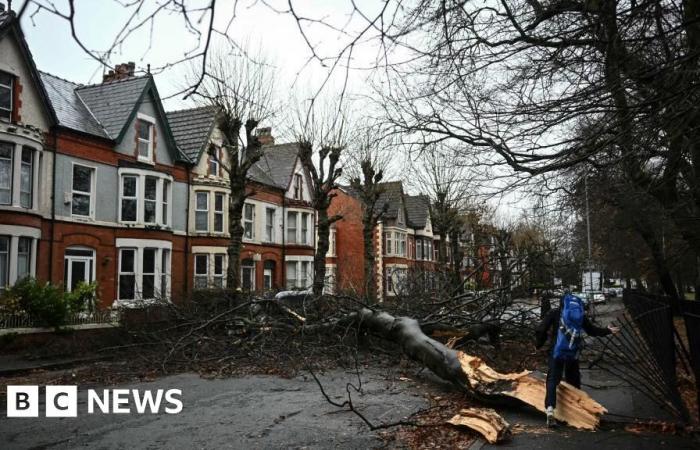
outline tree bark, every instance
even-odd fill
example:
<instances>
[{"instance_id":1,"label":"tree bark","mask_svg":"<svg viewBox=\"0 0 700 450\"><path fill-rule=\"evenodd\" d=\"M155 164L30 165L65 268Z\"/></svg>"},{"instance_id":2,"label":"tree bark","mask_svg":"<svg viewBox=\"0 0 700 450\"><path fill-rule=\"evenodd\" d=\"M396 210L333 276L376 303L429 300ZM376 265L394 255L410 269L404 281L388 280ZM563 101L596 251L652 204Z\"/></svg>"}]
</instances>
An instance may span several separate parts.
<instances>
[{"instance_id":1,"label":"tree bark","mask_svg":"<svg viewBox=\"0 0 700 450\"><path fill-rule=\"evenodd\" d=\"M318 216L317 232L318 238L316 251L314 259L314 274L312 287L313 295L317 297L322 295L325 282L325 267L326 257L329 247L330 223L327 211L325 208L319 208L317 212Z\"/></svg>"},{"instance_id":2,"label":"tree bark","mask_svg":"<svg viewBox=\"0 0 700 450\"><path fill-rule=\"evenodd\" d=\"M459 389L477 400L487 401L505 397L513 398L544 412L545 383L543 379L526 370L520 373L499 373L489 367L480 359L449 348L438 341L425 335L416 320L408 317L395 317L385 312L362 308L351 316L364 328L384 338L400 345L404 353L413 360L428 368L441 378L451 383ZM558 389L559 399L555 418L577 428L592 430L599 426L600 418L607 410L582 391L562 382Z\"/></svg>"},{"instance_id":3,"label":"tree bark","mask_svg":"<svg viewBox=\"0 0 700 450\"><path fill-rule=\"evenodd\" d=\"M365 294L368 299L375 301L377 297L376 293L377 289L375 277L375 258L374 233L376 222L371 219L375 216L373 209L365 207L363 213L363 236L364 258L364 272Z\"/></svg>"}]
</instances>

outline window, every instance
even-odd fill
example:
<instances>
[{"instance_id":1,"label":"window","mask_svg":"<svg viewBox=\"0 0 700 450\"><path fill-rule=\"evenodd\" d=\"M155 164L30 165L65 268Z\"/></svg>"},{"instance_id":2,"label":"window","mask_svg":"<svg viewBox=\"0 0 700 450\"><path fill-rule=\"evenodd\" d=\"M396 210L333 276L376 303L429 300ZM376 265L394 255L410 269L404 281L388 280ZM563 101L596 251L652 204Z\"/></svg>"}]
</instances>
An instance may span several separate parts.
<instances>
[{"instance_id":1,"label":"window","mask_svg":"<svg viewBox=\"0 0 700 450\"><path fill-rule=\"evenodd\" d=\"M14 77L10 74L4 72L0 72L0 119L9 120L11 119L13 104L13 85Z\"/></svg>"},{"instance_id":2,"label":"window","mask_svg":"<svg viewBox=\"0 0 700 450\"><path fill-rule=\"evenodd\" d=\"M393 293L394 289L393 278L391 270L389 270L386 276L386 280L387 292Z\"/></svg>"},{"instance_id":3,"label":"window","mask_svg":"<svg viewBox=\"0 0 700 450\"><path fill-rule=\"evenodd\" d=\"M138 239L117 239L117 247L119 247L118 294L118 300L152 300L158 297L163 298L169 297L169 284L171 256L170 248L155 247L147 246L141 247L142 242ZM153 245L158 241L148 240L148 245ZM164 240L162 244L170 244Z\"/></svg>"},{"instance_id":4,"label":"window","mask_svg":"<svg viewBox=\"0 0 700 450\"><path fill-rule=\"evenodd\" d=\"M153 134L152 132L153 124L142 119L138 119L137 124L137 134L138 156L139 159L144 159L148 161L152 161L152 138Z\"/></svg>"},{"instance_id":5,"label":"window","mask_svg":"<svg viewBox=\"0 0 700 450\"><path fill-rule=\"evenodd\" d=\"M163 225L169 225L169 212L168 207L170 194L171 184L170 180L163 180L163 184L162 193L161 203L162 221Z\"/></svg>"},{"instance_id":6,"label":"window","mask_svg":"<svg viewBox=\"0 0 700 450\"><path fill-rule=\"evenodd\" d=\"M0 142L0 204L12 204L12 191L13 169L13 158L14 148L12 144Z\"/></svg>"},{"instance_id":7,"label":"window","mask_svg":"<svg viewBox=\"0 0 700 450\"><path fill-rule=\"evenodd\" d=\"M94 281L95 259L95 253L93 249L79 248L67 248L64 257L64 289L69 293L81 283L90 283Z\"/></svg>"},{"instance_id":8,"label":"window","mask_svg":"<svg viewBox=\"0 0 700 450\"><path fill-rule=\"evenodd\" d=\"M329 246L328 251L326 256L328 256L332 257L336 256L336 228L331 228L329 231Z\"/></svg>"},{"instance_id":9,"label":"window","mask_svg":"<svg viewBox=\"0 0 700 450\"><path fill-rule=\"evenodd\" d=\"M132 173L135 169L131 169L127 173L121 174L120 195L121 199L120 222L165 226L169 225L172 210L170 206L172 190L172 180L166 177L166 175L150 171L146 173Z\"/></svg>"},{"instance_id":10,"label":"window","mask_svg":"<svg viewBox=\"0 0 700 450\"><path fill-rule=\"evenodd\" d=\"M20 183L20 205L25 208L32 208L33 178L33 159L34 150L27 147L23 147L21 154Z\"/></svg>"},{"instance_id":11,"label":"window","mask_svg":"<svg viewBox=\"0 0 700 450\"><path fill-rule=\"evenodd\" d=\"M132 300L136 298L136 249L130 248L128 249L124 248L120 250L119 273L119 294L118 296L120 300Z\"/></svg>"},{"instance_id":12,"label":"window","mask_svg":"<svg viewBox=\"0 0 700 450\"><path fill-rule=\"evenodd\" d=\"M212 151L216 153L216 155L215 154L210 154L208 158L209 163L208 166L209 175L211 175L217 177L219 176L219 164L217 156L215 156L218 155L218 150L213 148Z\"/></svg>"},{"instance_id":13,"label":"window","mask_svg":"<svg viewBox=\"0 0 700 450\"><path fill-rule=\"evenodd\" d=\"M327 265L326 267L324 283L324 292L330 294L334 294L336 286L336 265Z\"/></svg>"},{"instance_id":14,"label":"window","mask_svg":"<svg viewBox=\"0 0 700 450\"><path fill-rule=\"evenodd\" d=\"M265 237L267 242L274 242L274 230L275 208L266 208L266 218L265 233Z\"/></svg>"},{"instance_id":15,"label":"window","mask_svg":"<svg viewBox=\"0 0 700 450\"><path fill-rule=\"evenodd\" d=\"M214 208L214 232L218 232L220 233L224 231L224 201L225 195L222 193L215 193L214 196L215 201Z\"/></svg>"},{"instance_id":16,"label":"window","mask_svg":"<svg viewBox=\"0 0 700 450\"><path fill-rule=\"evenodd\" d=\"M297 212L289 211L287 214L287 243L294 244L297 242Z\"/></svg>"},{"instance_id":17,"label":"window","mask_svg":"<svg viewBox=\"0 0 700 450\"><path fill-rule=\"evenodd\" d=\"M388 255L392 254L392 233L390 232L385 232L384 237L385 235L385 250L384 255Z\"/></svg>"},{"instance_id":18,"label":"window","mask_svg":"<svg viewBox=\"0 0 700 450\"><path fill-rule=\"evenodd\" d=\"M273 261L269 260L264 262L263 285L264 290L270 290L273 288L275 267L275 262Z\"/></svg>"},{"instance_id":19,"label":"window","mask_svg":"<svg viewBox=\"0 0 700 450\"><path fill-rule=\"evenodd\" d=\"M214 254L213 282L213 286L218 288L222 288L225 286L224 281L224 264L225 254Z\"/></svg>"},{"instance_id":20,"label":"window","mask_svg":"<svg viewBox=\"0 0 700 450\"><path fill-rule=\"evenodd\" d=\"M242 260L241 269L241 286L244 291L251 291L255 289L255 266L254 261L249 259Z\"/></svg>"},{"instance_id":21,"label":"window","mask_svg":"<svg viewBox=\"0 0 700 450\"><path fill-rule=\"evenodd\" d=\"M4 290L9 284L9 278L10 240L10 236L0 236L0 290Z\"/></svg>"},{"instance_id":22,"label":"window","mask_svg":"<svg viewBox=\"0 0 700 450\"><path fill-rule=\"evenodd\" d=\"M286 263L286 271L287 289L294 289L297 285L297 261L290 261Z\"/></svg>"},{"instance_id":23,"label":"window","mask_svg":"<svg viewBox=\"0 0 700 450\"><path fill-rule=\"evenodd\" d=\"M208 208L209 194L206 192L196 192L195 219L195 231L208 231L208 217L209 213Z\"/></svg>"},{"instance_id":24,"label":"window","mask_svg":"<svg viewBox=\"0 0 700 450\"><path fill-rule=\"evenodd\" d=\"M126 222L137 222L138 202L138 177L131 175L122 176L121 209L121 221Z\"/></svg>"},{"instance_id":25,"label":"window","mask_svg":"<svg viewBox=\"0 0 700 450\"><path fill-rule=\"evenodd\" d=\"M423 258L423 254L422 249L423 248L422 243L422 239L416 239L415 243L416 245L416 258L417 260L421 260Z\"/></svg>"},{"instance_id":26,"label":"window","mask_svg":"<svg viewBox=\"0 0 700 450\"><path fill-rule=\"evenodd\" d=\"M396 236L398 240L398 254L405 257L406 255L406 235L403 233L396 233Z\"/></svg>"},{"instance_id":27,"label":"window","mask_svg":"<svg viewBox=\"0 0 700 450\"><path fill-rule=\"evenodd\" d=\"M92 203L93 179L94 169L76 164L73 165L72 184L72 192L71 211L72 215L88 217L92 215Z\"/></svg>"},{"instance_id":28,"label":"window","mask_svg":"<svg viewBox=\"0 0 700 450\"><path fill-rule=\"evenodd\" d=\"M301 237L300 242L303 244L308 244L308 223L309 217L310 215L306 213L302 213L301 218Z\"/></svg>"},{"instance_id":29,"label":"window","mask_svg":"<svg viewBox=\"0 0 700 450\"><path fill-rule=\"evenodd\" d=\"M208 287L209 254L196 254L195 257L195 270L194 287L198 289L204 289Z\"/></svg>"},{"instance_id":30,"label":"window","mask_svg":"<svg viewBox=\"0 0 700 450\"><path fill-rule=\"evenodd\" d=\"M300 174L294 174L293 197L294 199L298 200L302 200L303 198L302 175Z\"/></svg>"},{"instance_id":31,"label":"window","mask_svg":"<svg viewBox=\"0 0 700 450\"><path fill-rule=\"evenodd\" d=\"M244 237L248 239L254 239L254 205L246 203L244 206L244 215L243 219L244 233Z\"/></svg>"},{"instance_id":32,"label":"window","mask_svg":"<svg viewBox=\"0 0 700 450\"><path fill-rule=\"evenodd\" d=\"M308 261L301 261L300 283L300 287L306 288L312 284L311 277L312 272L311 267L312 267L312 263Z\"/></svg>"},{"instance_id":33,"label":"window","mask_svg":"<svg viewBox=\"0 0 700 450\"><path fill-rule=\"evenodd\" d=\"M20 280L30 275L31 259L31 255L32 239L27 237L20 237L18 240L17 267L17 280Z\"/></svg>"},{"instance_id":34,"label":"window","mask_svg":"<svg viewBox=\"0 0 700 450\"><path fill-rule=\"evenodd\" d=\"M155 298L156 263L156 248L144 248L142 255L142 285L141 298L148 299Z\"/></svg>"},{"instance_id":35,"label":"window","mask_svg":"<svg viewBox=\"0 0 700 450\"><path fill-rule=\"evenodd\" d=\"M157 188L158 182L158 178L153 176L145 176L144 203L144 223L151 224L156 223Z\"/></svg>"}]
</instances>

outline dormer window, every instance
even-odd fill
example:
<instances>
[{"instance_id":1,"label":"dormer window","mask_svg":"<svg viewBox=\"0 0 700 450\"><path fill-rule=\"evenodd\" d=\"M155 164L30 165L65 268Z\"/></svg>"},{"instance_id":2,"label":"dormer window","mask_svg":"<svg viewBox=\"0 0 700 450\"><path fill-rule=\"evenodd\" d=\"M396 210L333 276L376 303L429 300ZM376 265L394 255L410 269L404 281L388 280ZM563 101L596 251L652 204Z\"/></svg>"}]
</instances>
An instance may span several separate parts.
<instances>
[{"instance_id":1,"label":"dormer window","mask_svg":"<svg viewBox=\"0 0 700 450\"><path fill-rule=\"evenodd\" d=\"M138 159L149 162L153 162L153 122L148 120L145 118L139 118L137 121L137 153Z\"/></svg>"},{"instance_id":2,"label":"dormer window","mask_svg":"<svg viewBox=\"0 0 700 450\"><path fill-rule=\"evenodd\" d=\"M14 77L10 74L4 72L0 72L0 119L7 120L7 121L11 120L13 103L13 85Z\"/></svg>"},{"instance_id":3,"label":"dormer window","mask_svg":"<svg viewBox=\"0 0 700 450\"><path fill-rule=\"evenodd\" d=\"M302 175L300 174L295 174L294 177L293 194L293 198L297 200L302 200Z\"/></svg>"}]
</instances>

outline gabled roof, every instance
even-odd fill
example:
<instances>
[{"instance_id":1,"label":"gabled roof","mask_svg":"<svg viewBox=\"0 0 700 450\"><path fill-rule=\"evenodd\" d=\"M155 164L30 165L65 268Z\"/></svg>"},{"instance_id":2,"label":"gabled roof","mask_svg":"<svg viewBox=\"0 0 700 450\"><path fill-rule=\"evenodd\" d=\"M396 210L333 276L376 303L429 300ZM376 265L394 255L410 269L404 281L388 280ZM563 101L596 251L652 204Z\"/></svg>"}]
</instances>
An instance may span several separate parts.
<instances>
[{"instance_id":1,"label":"gabled roof","mask_svg":"<svg viewBox=\"0 0 700 450\"><path fill-rule=\"evenodd\" d=\"M377 202L377 207L382 208L386 204L389 206L384 217L390 219L396 219L398 216L398 212L402 205L403 190L401 181L397 181L393 182L386 182L380 184L384 192L380 196Z\"/></svg>"},{"instance_id":2,"label":"gabled roof","mask_svg":"<svg viewBox=\"0 0 700 450\"><path fill-rule=\"evenodd\" d=\"M104 129L90 112L85 104L76 91L79 85L44 72L40 72L41 78L57 116L58 124L65 127L88 134L105 138L110 138Z\"/></svg>"},{"instance_id":3,"label":"gabled roof","mask_svg":"<svg viewBox=\"0 0 700 450\"><path fill-rule=\"evenodd\" d=\"M267 145L263 147L263 154L260 160L252 167L249 173L250 178L254 181L273 186L286 190L290 184L292 175L298 159L299 147L299 143L284 143L286 144Z\"/></svg>"},{"instance_id":4,"label":"gabled roof","mask_svg":"<svg viewBox=\"0 0 700 450\"><path fill-rule=\"evenodd\" d=\"M167 112L167 117L175 140L181 151L196 163L205 149L212 131L216 123L217 108L213 106L206 106L202 107Z\"/></svg>"},{"instance_id":5,"label":"gabled roof","mask_svg":"<svg viewBox=\"0 0 700 450\"><path fill-rule=\"evenodd\" d=\"M430 199L425 195L417 195L415 196L405 196L404 199L407 215L407 219L410 226L421 229L426 227L429 219Z\"/></svg>"},{"instance_id":6,"label":"gabled roof","mask_svg":"<svg viewBox=\"0 0 700 450\"><path fill-rule=\"evenodd\" d=\"M52 124L57 123L57 115L50 101L49 97L41 79L30 50L18 21L13 11L6 10L0 13L0 39L4 38L9 33L13 33L16 38L22 54L28 66L34 85L38 91L43 101L43 105L49 117Z\"/></svg>"},{"instance_id":7,"label":"gabled roof","mask_svg":"<svg viewBox=\"0 0 700 450\"><path fill-rule=\"evenodd\" d=\"M76 92L92 114L100 123L108 136L116 141L120 140L129 121L145 94L146 88L151 80L151 76L142 76L138 77L129 77L125 79L87 86L77 86Z\"/></svg>"}]
</instances>

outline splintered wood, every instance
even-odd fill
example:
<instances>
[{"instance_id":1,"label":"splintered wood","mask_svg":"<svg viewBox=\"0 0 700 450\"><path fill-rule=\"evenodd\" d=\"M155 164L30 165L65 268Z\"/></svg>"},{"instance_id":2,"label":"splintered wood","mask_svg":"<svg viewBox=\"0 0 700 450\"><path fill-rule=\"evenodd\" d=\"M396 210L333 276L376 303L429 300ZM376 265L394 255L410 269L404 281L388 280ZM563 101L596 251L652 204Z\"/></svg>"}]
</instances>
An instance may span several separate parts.
<instances>
[{"instance_id":1,"label":"splintered wood","mask_svg":"<svg viewBox=\"0 0 700 450\"><path fill-rule=\"evenodd\" d=\"M448 422L453 425L467 427L481 434L489 443L493 444L503 441L509 434L509 425L497 412L492 409L482 408L471 408L467 409L462 409L460 413L451 418Z\"/></svg>"},{"instance_id":2,"label":"splintered wood","mask_svg":"<svg viewBox=\"0 0 700 450\"><path fill-rule=\"evenodd\" d=\"M513 397L544 412L544 402L546 391L545 381L535 376L532 372L526 371L518 373L499 373L484 363L480 358L468 355L462 352L458 352L458 357L463 371L467 374L472 388L483 393ZM555 418L576 428L590 430L596 429L600 422L600 417L608 411L584 392L562 381L558 386Z\"/></svg>"}]
</instances>

